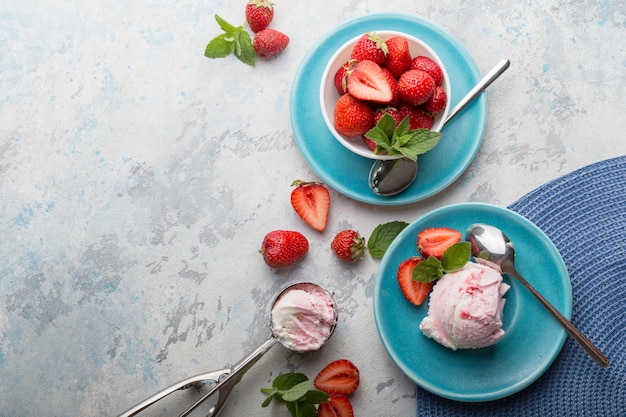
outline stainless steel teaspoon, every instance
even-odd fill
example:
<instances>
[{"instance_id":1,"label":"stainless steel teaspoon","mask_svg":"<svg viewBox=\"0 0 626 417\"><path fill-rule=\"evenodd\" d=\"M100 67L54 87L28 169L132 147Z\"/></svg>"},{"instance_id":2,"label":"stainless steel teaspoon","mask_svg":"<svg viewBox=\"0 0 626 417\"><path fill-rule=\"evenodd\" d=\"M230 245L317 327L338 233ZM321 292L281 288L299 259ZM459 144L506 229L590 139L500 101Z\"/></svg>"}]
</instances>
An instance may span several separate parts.
<instances>
[{"instance_id":1,"label":"stainless steel teaspoon","mask_svg":"<svg viewBox=\"0 0 626 417\"><path fill-rule=\"evenodd\" d=\"M377 160L369 171L368 184L371 190L376 194L382 196L392 196L400 193L410 186L414 181L417 175L418 167L417 163L407 158L402 158L393 160ZM444 123L444 126L478 96L510 66L510 61L507 59L503 59L482 79L475 86L453 109L448 115Z\"/></svg>"}]
</instances>

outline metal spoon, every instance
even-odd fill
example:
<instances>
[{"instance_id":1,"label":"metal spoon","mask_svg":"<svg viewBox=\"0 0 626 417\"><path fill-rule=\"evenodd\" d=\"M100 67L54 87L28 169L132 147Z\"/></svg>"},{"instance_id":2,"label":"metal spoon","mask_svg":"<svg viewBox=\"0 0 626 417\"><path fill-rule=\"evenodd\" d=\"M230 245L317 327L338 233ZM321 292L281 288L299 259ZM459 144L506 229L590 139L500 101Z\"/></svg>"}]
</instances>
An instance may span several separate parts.
<instances>
[{"instance_id":1,"label":"metal spoon","mask_svg":"<svg viewBox=\"0 0 626 417\"><path fill-rule=\"evenodd\" d=\"M471 251L474 256L478 256L482 253L488 252L487 260L500 266L502 272L513 276L519 280L540 302L564 328L569 335L577 342L598 365L603 368L607 367L609 363L609 359L570 322L518 273L514 265L515 251L512 243L506 235L499 229L493 226L485 224L474 224L468 228L465 239L471 243Z\"/></svg>"},{"instance_id":2,"label":"metal spoon","mask_svg":"<svg viewBox=\"0 0 626 417\"><path fill-rule=\"evenodd\" d=\"M417 176L418 167L417 163L407 158L402 158L393 160L376 160L369 171L368 184L371 190L376 194L382 196L393 196L403 191L411 185ZM503 59L482 79L475 85L466 96L462 98L459 102L448 115L444 123L444 126L478 96L510 66L510 61L507 59Z\"/></svg>"},{"instance_id":3,"label":"metal spoon","mask_svg":"<svg viewBox=\"0 0 626 417\"><path fill-rule=\"evenodd\" d=\"M249 369L278 341L289 349L294 350L276 335L276 330L272 326L273 321L272 312L274 306L283 294L294 289L316 288L326 293L332 302L336 322L331 326L329 334L322 344L326 342L335 331L338 311L337 305L333 298L332 293L313 283L305 282L299 282L288 286L279 292L271 305L270 312L270 328L272 332L271 337L264 342L252 352L243 358L232 367L200 374L178 382L146 399L123 413L118 417L129 417L134 416L151 405L176 391L194 387L198 388L209 384L210 390L179 416L182 417L187 416L202 403L217 394L218 396L216 404L209 411L206 417L216 417L221 411L231 391Z\"/></svg>"}]
</instances>

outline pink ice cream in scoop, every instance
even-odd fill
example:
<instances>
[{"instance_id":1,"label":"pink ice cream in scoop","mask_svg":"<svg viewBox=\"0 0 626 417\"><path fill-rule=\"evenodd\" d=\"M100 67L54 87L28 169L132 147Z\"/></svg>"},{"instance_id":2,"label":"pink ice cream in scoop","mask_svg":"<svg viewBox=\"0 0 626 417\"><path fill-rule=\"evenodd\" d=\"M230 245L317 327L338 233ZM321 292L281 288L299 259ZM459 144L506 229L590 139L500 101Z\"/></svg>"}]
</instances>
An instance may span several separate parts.
<instances>
[{"instance_id":1,"label":"pink ice cream in scoop","mask_svg":"<svg viewBox=\"0 0 626 417\"><path fill-rule=\"evenodd\" d=\"M430 296L428 316L424 318L420 324L420 329L424 335L453 350L484 347L492 345L499 341L504 335L502 328L502 315L505 302L504 295L510 287L502 281L502 274L489 266L473 263L468 263L461 269L452 273L444 274L434 285Z\"/></svg>"},{"instance_id":2,"label":"pink ice cream in scoop","mask_svg":"<svg viewBox=\"0 0 626 417\"><path fill-rule=\"evenodd\" d=\"M295 351L307 351L319 349L329 337L336 322L336 306L330 294L322 288L308 283L301 283L291 287L278 298L273 307L271 313L272 328L275 337L286 347Z\"/></svg>"}]
</instances>

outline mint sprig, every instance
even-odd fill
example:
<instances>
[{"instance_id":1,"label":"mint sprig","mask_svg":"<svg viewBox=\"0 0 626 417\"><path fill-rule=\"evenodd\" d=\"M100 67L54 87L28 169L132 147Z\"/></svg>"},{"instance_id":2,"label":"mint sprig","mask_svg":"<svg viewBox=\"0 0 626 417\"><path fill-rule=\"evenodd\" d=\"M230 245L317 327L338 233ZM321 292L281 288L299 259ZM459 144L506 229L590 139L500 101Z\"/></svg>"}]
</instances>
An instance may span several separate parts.
<instances>
[{"instance_id":1,"label":"mint sprig","mask_svg":"<svg viewBox=\"0 0 626 417\"><path fill-rule=\"evenodd\" d=\"M434 132L427 129L415 129L411 130L408 115L396 127L396 121L390 114L384 114L377 124L364 135L376 143L375 154L385 153L391 155L401 155L414 161L417 161L418 156L429 151L437 145L442 136L441 132Z\"/></svg>"},{"instance_id":2,"label":"mint sprig","mask_svg":"<svg viewBox=\"0 0 626 417\"><path fill-rule=\"evenodd\" d=\"M206 47L204 55L209 58L222 58L227 56L233 54L241 61L249 65L254 65L256 61L256 52L253 47L252 40L249 33L241 26L236 27L227 22L215 13L215 19L220 27L224 32L211 40Z\"/></svg>"},{"instance_id":3,"label":"mint sprig","mask_svg":"<svg viewBox=\"0 0 626 417\"><path fill-rule=\"evenodd\" d=\"M384 254L391 244L392 242L402 230L408 226L408 223L400 221L394 221L378 225L373 231L368 240L367 245L368 250L371 256L376 259L382 258Z\"/></svg>"},{"instance_id":4,"label":"mint sprig","mask_svg":"<svg viewBox=\"0 0 626 417\"><path fill-rule=\"evenodd\" d=\"M279 375L274 380L271 388L261 388L261 392L268 394L268 397L262 402L262 407L267 407L271 402L274 399L285 404L292 417L317 417L317 411L316 405L328 401L329 395L323 391L312 389L312 382L305 374L292 372Z\"/></svg>"},{"instance_id":5,"label":"mint sprig","mask_svg":"<svg viewBox=\"0 0 626 417\"><path fill-rule=\"evenodd\" d=\"M442 277L443 273L453 272L464 267L471 255L471 244L468 242L460 242L451 246L445 251L440 260L432 256L429 257L416 265L413 270L412 275L413 280L425 283L432 282Z\"/></svg>"}]
</instances>

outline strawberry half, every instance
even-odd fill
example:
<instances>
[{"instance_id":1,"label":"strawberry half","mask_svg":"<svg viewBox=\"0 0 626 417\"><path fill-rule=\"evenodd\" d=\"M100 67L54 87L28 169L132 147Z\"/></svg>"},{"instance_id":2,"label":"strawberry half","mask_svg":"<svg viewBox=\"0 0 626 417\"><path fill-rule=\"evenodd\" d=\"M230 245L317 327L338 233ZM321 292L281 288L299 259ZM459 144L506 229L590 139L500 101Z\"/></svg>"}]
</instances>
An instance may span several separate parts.
<instances>
[{"instance_id":1,"label":"strawberry half","mask_svg":"<svg viewBox=\"0 0 626 417\"><path fill-rule=\"evenodd\" d=\"M330 202L330 195L326 187L319 183L296 180L291 185L296 187L292 190L290 200L292 206L298 215L307 223L316 230L322 231L326 228Z\"/></svg>"},{"instance_id":2,"label":"strawberry half","mask_svg":"<svg viewBox=\"0 0 626 417\"><path fill-rule=\"evenodd\" d=\"M325 367L315 378L313 383L316 388L330 394L340 394L345 395L353 393L358 387L360 380L358 368L350 361L346 359L340 359L332 362Z\"/></svg>"},{"instance_id":3,"label":"strawberry half","mask_svg":"<svg viewBox=\"0 0 626 417\"><path fill-rule=\"evenodd\" d=\"M355 98L366 101L373 101L378 103L387 104L393 99L393 92L381 67L373 61L367 60L359 62L348 76L347 81L348 92Z\"/></svg>"},{"instance_id":4,"label":"strawberry half","mask_svg":"<svg viewBox=\"0 0 626 417\"><path fill-rule=\"evenodd\" d=\"M337 394L331 394L328 400L320 404L317 411L317 417L354 417L353 409L351 403L348 398L343 395Z\"/></svg>"},{"instance_id":5,"label":"strawberry half","mask_svg":"<svg viewBox=\"0 0 626 417\"><path fill-rule=\"evenodd\" d=\"M412 274L414 267L424 259L418 256L414 256L403 261L399 266L397 272L397 280L400 288L406 299L413 304L417 306L421 305L429 293L433 285L433 282L425 283L413 280Z\"/></svg>"},{"instance_id":6,"label":"strawberry half","mask_svg":"<svg viewBox=\"0 0 626 417\"><path fill-rule=\"evenodd\" d=\"M458 231L450 228L438 227L431 227L433 228L428 228L418 233L417 242L417 250L425 257L433 256L439 260L447 248L461 241L463 235Z\"/></svg>"}]
</instances>

